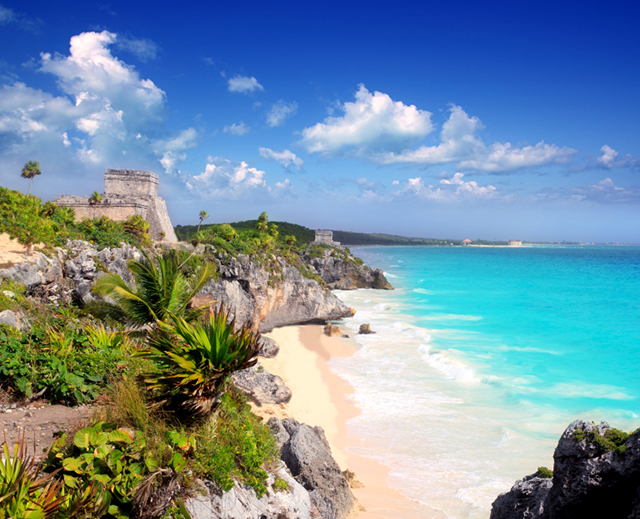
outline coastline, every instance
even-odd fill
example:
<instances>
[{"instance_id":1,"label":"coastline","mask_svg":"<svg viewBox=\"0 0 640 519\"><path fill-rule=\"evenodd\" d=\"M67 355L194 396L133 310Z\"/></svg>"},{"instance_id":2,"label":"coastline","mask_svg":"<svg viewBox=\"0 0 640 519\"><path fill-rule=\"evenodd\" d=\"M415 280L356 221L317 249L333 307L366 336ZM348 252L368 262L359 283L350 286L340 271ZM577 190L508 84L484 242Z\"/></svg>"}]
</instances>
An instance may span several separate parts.
<instances>
[{"instance_id":1,"label":"coastline","mask_svg":"<svg viewBox=\"0 0 640 519\"><path fill-rule=\"evenodd\" d=\"M280 353L273 359L260 359L260 363L266 370L283 378L293 393L292 400L288 404L264 405L253 411L267 419L270 415L282 418L290 417L313 426L318 425L323 427L334 457L342 470L348 469L355 473L358 481L365 486L352 489L361 507L359 517L366 519L380 518L389 519L438 519L445 516L436 512L431 515L424 515L426 510L388 486L387 481L390 469L369 458L353 453L363 448L363 440L349 435L347 422L361 413L349 397L354 390L345 380L331 372L328 363L331 358L352 356L356 351L356 347L341 338L324 336L321 325L303 325L278 328L264 335L276 340L280 347Z\"/></svg>"}]
</instances>

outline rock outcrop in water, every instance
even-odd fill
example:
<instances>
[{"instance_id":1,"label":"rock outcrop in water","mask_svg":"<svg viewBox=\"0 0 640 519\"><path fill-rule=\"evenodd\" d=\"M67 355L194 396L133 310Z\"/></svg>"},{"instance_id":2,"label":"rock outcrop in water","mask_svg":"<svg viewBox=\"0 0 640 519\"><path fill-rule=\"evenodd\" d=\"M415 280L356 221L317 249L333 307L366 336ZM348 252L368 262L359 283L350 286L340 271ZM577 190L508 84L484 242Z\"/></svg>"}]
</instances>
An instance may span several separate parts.
<instances>
[{"instance_id":1,"label":"rock outcrop in water","mask_svg":"<svg viewBox=\"0 0 640 519\"><path fill-rule=\"evenodd\" d=\"M620 435L605 422L598 425L584 421L574 421L564 432L554 453L553 478L542 478L536 473L516 482L509 492L500 495L492 504L491 519L583 519L593 517L612 519L640 519L640 434L635 433L628 437L623 446L612 450L612 444L605 441Z\"/></svg>"}]
</instances>

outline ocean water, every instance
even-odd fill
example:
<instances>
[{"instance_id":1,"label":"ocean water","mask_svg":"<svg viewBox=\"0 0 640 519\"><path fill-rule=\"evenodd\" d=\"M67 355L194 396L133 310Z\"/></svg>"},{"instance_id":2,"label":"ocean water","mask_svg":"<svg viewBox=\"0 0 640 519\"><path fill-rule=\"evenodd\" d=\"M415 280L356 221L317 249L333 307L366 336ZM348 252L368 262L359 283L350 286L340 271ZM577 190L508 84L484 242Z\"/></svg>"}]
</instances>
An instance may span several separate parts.
<instances>
[{"instance_id":1,"label":"ocean water","mask_svg":"<svg viewBox=\"0 0 640 519\"><path fill-rule=\"evenodd\" d=\"M342 325L359 345L353 358L331 360L330 368L349 381L355 390L352 398L363 413L348 423L349 432L363 440L358 453L375 459L391 468L389 483L424 508L424 517L488 518L492 501L516 481L541 466L553 467L552 453L563 430L575 419L605 420L615 427L630 431L640 427L640 246L535 246L518 248L372 247L351 250L369 265L383 269L396 291L336 291L336 295L357 312ZM361 323L369 323L375 335L356 335Z\"/></svg>"}]
</instances>

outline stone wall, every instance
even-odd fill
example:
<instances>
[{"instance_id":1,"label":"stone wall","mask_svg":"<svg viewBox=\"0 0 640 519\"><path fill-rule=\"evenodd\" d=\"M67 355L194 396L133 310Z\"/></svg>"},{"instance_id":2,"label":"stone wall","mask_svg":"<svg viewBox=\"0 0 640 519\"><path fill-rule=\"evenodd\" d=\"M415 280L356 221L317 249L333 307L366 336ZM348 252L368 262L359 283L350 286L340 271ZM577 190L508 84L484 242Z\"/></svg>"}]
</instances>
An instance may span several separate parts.
<instances>
[{"instance_id":1,"label":"stone wall","mask_svg":"<svg viewBox=\"0 0 640 519\"><path fill-rule=\"evenodd\" d=\"M155 174L149 171L133 170L125 170L107 169L105 173L105 195L117 195L131 197L146 196L157 197L158 195L159 177Z\"/></svg>"},{"instance_id":2,"label":"stone wall","mask_svg":"<svg viewBox=\"0 0 640 519\"><path fill-rule=\"evenodd\" d=\"M339 242L333 241L333 232L330 230L315 230L315 238L314 243L321 243L329 245L336 247L341 247Z\"/></svg>"},{"instance_id":3,"label":"stone wall","mask_svg":"<svg viewBox=\"0 0 640 519\"><path fill-rule=\"evenodd\" d=\"M99 218L104 215L115 221L123 221L134 215L139 215L150 223L150 235L154 240L165 242L178 242L169 216L165 201L157 195L159 182L158 176L152 172L135 170L121 170L107 169L105 173L105 191L100 202L91 203L87 197L68 195L61 195L51 200L56 204L74 208L78 221L84 218Z\"/></svg>"}]
</instances>

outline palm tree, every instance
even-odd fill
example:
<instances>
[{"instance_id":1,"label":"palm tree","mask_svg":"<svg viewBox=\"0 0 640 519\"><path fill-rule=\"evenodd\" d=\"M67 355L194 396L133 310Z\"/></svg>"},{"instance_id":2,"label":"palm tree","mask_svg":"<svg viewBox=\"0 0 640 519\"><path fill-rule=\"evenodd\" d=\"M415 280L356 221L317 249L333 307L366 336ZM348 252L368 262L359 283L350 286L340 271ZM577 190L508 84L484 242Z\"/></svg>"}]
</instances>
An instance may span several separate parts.
<instances>
[{"instance_id":1,"label":"palm tree","mask_svg":"<svg viewBox=\"0 0 640 519\"><path fill-rule=\"evenodd\" d=\"M96 191L94 191L89 199L90 206L91 205L98 204L102 202L102 195Z\"/></svg>"},{"instance_id":2,"label":"palm tree","mask_svg":"<svg viewBox=\"0 0 640 519\"><path fill-rule=\"evenodd\" d=\"M29 161L24 166L21 172L21 177L30 179L30 182L26 196L28 196L30 191L31 184L34 177L41 174L39 162Z\"/></svg>"},{"instance_id":3,"label":"palm tree","mask_svg":"<svg viewBox=\"0 0 640 519\"><path fill-rule=\"evenodd\" d=\"M213 275L216 266L208 262L204 265L192 286L181 272L177 256L172 253L165 253L152 260L146 253L142 261L129 260L128 267L136 278L135 284L128 284L117 274L104 274L96 282L92 290L98 295L109 298L113 301L92 301L86 305L85 311L99 318L108 318L126 325L138 331L157 322L166 320L170 315L181 316L190 321L200 316L205 308L187 309L189 302Z\"/></svg>"},{"instance_id":4,"label":"palm tree","mask_svg":"<svg viewBox=\"0 0 640 519\"><path fill-rule=\"evenodd\" d=\"M198 226L196 234L199 232L202 222L209 217L208 212L204 210L201 210L199 214L199 218L200 222Z\"/></svg>"},{"instance_id":5,"label":"palm tree","mask_svg":"<svg viewBox=\"0 0 640 519\"><path fill-rule=\"evenodd\" d=\"M256 225L257 229L261 232L265 232L267 230L268 224L268 217L266 212L262 212L259 217Z\"/></svg>"},{"instance_id":6,"label":"palm tree","mask_svg":"<svg viewBox=\"0 0 640 519\"><path fill-rule=\"evenodd\" d=\"M236 328L235 319L231 318L229 311L222 305L215 313L212 308L202 323L198 322L190 324L183 318L172 316L169 322L160 322L156 331L150 336L149 348L141 351L139 355L152 360L158 369L143 374L143 379L147 387L169 408L191 418L205 416L215 410L223 393L228 376L234 372L255 365L262 343L260 334L251 330L251 322L246 322L241 328Z\"/></svg>"}]
</instances>

